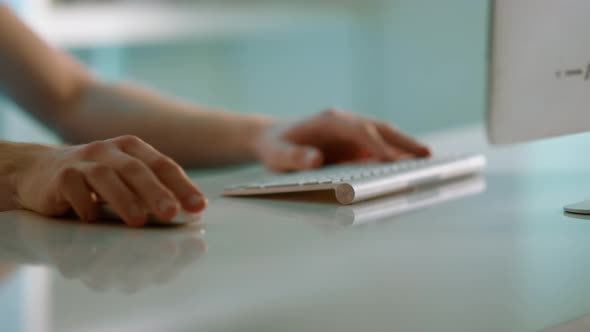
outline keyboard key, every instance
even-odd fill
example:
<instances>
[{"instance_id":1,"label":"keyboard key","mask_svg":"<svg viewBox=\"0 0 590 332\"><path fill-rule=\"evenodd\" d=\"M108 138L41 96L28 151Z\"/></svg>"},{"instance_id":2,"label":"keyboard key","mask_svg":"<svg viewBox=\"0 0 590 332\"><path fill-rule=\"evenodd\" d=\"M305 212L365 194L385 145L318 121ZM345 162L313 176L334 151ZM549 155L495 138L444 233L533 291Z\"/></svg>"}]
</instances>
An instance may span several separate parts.
<instances>
[{"instance_id":1,"label":"keyboard key","mask_svg":"<svg viewBox=\"0 0 590 332\"><path fill-rule=\"evenodd\" d=\"M319 181L315 180L308 180L300 182L300 185L316 185L320 184Z\"/></svg>"},{"instance_id":2,"label":"keyboard key","mask_svg":"<svg viewBox=\"0 0 590 332\"><path fill-rule=\"evenodd\" d=\"M289 187L298 186L302 184L292 181L290 182L276 183L263 185L263 188L270 188L285 187Z\"/></svg>"}]
</instances>

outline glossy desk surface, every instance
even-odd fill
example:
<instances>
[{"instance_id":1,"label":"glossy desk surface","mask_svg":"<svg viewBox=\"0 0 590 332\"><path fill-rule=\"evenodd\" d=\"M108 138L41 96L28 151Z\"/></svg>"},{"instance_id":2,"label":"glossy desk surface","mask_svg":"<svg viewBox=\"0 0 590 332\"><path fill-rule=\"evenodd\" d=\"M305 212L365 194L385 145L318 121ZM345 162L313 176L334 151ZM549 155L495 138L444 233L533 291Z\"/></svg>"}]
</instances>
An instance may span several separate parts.
<instances>
[{"instance_id":1,"label":"glossy desk surface","mask_svg":"<svg viewBox=\"0 0 590 332\"><path fill-rule=\"evenodd\" d=\"M118 225L82 225L72 221L45 219L26 212L0 213L0 331L378 331L540 331L557 327L555 331L588 331L588 319L564 325L590 314L590 221L563 216L562 205L588 196L590 178L578 171L541 170L527 163L531 157L527 146L497 151L483 148L483 138L465 140L467 133L433 141L443 150L455 147L459 139L467 149L478 149L479 144L488 155L490 166L483 179L473 178L447 187L391 197L390 202L363 209L337 206L322 198L229 199L218 196L224 186L264 172L259 168L194 173L195 178L212 200L200 223L178 228L127 229Z\"/></svg>"}]
</instances>

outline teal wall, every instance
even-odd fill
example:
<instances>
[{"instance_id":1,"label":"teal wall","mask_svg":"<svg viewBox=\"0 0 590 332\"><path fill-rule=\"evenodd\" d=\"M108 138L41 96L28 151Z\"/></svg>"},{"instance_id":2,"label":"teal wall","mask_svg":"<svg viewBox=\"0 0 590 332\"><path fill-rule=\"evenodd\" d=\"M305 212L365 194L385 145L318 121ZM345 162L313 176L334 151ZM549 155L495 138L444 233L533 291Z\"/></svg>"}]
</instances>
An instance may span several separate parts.
<instances>
[{"instance_id":1,"label":"teal wall","mask_svg":"<svg viewBox=\"0 0 590 332\"><path fill-rule=\"evenodd\" d=\"M337 19L332 17L325 22L246 35L172 43L136 46L116 45L94 49L74 50L75 54L106 79L139 81L164 92L209 106L227 108L243 112L258 112L285 117L297 117L313 113L330 106L336 106L371 116L393 121L403 128L415 134L480 122L483 117L484 105L486 0L382 0L374 11ZM30 125L29 121L13 112L4 122L18 122L18 130L4 131L11 139L38 138L39 127Z\"/></svg>"},{"instance_id":2,"label":"teal wall","mask_svg":"<svg viewBox=\"0 0 590 332\"><path fill-rule=\"evenodd\" d=\"M391 111L402 126L419 131L458 126L468 123L482 122L484 113L485 100L487 25L487 0L395 0L384 14L386 63L385 71L386 91L382 92L388 98L384 112Z\"/></svg>"},{"instance_id":3,"label":"teal wall","mask_svg":"<svg viewBox=\"0 0 590 332\"><path fill-rule=\"evenodd\" d=\"M358 61L357 49L359 24L356 20L343 18L326 25L306 26L296 29L273 31L235 38L168 44L164 46L153 45L78 51L78 55L109 80L118 78L141 82L164 92L205 105L230 109L243 112L257 112L281 116L295 117L313 113L330 106L362 110L371 102L360 97L370 84L359 77L363 63ZM121 69L119 73L114 73L113 68ZM117 50L119 57L111 56ZM111 67L105 60L111 58Z\"/></svg>"},{"instance_id":4,"label":"teal wall","mask_svg":"<svg viewBox=\"0 0 590 332\"><path fill-rule=\"evenodd\" d=\"M124 50L125 62L114 66L122 69L122 77L145 82L161 90L204 104L244 111L252 111L291 117L309 114L330 106L336 106L396 122L402 127L413 132L424 132L479 122L483 120L486 76L485 67L487 11L487 1L481 0L397 0L384 2L379 10L354 18L331 20L326 25L304 26L288 31L282 30L234 39L213 40L180 45L132 47Z\"/></svg>"}]
</instances>

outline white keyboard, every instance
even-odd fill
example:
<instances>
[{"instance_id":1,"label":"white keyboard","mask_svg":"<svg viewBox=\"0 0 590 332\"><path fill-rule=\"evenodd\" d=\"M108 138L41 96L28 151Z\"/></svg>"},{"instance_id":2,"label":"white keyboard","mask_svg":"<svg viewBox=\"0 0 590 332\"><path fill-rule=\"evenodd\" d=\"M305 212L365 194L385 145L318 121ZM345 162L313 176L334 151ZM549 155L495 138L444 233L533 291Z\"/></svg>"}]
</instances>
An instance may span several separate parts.
<instances>
[{"instance_id":1,"label":"white keyboard","mask_svg":"<svg viewBox=\"0 0 590 332\"><path fill-rule=\"evenodd\" d=\"M270 176L255 182L241 184L225 188L224 195L229 196L244 196L298 192L328 190L334 190L339 204L351 204L426 184L434 183L454 178L470 175L482 171L486 164L486 158L482 155L461 155L459 156L440 157L425 159L417 159L384 164L352 165L343 165L331 166L316 170L282 175Z\"/></svg>"}]
</instances>

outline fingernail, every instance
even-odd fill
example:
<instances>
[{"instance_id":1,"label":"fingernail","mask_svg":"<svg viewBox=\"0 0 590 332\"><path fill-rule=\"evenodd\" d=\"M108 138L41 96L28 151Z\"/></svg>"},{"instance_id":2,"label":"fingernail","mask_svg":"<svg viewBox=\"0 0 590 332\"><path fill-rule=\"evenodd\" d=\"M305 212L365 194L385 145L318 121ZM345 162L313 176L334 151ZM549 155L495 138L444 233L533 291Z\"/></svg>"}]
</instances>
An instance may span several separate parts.
<instances>
[{"instance_id":1,"label":"fingernail","mask_svg":"<svg viewBox=\"0 0 590 332\"><path fill-rule=\"evenodd\" d=\"M176 213L178 209L178 206L174 201L167 199L163 200L162 200L159 205L159 211L163 214L171 213L172 212Z\"/></svg>"},{"instance_id":2,"label":"fingernail","mask_svg":"<svg viewBox=\"0 0 590 332\"><path fill-rule=\"evenodd\" d=\"M189 197L187 201L190 206L193 207L200 207L202 204L203 206L204 201L201 195L193 195Z\"/></svg>"},{"instance_id":3,"label":"fingernail","mask_svg":"<svg viewBox=\"0 0 590 332\"><path fill-rule=\"evenodd\" d=\"M307 150L304 157L304 163L307 165L312 165L315 161L317 156L317 152L313 150Z\"/></svg>"},{"instance_id":4,"label":"fingernail","mask_svg":"<svg viewBox=\"0 0 590 332\"><path fill-rule=\"evenodd\" d=\"M143 208L138 205L131 205L129 212L130 220L128 220L130 226L135 227L142 227L145 222L147 216Z\"/></svg>"},{"instance_id":5,"label":"fingernail","mask_svg":"<svg viewBox=\"0 0 590 332\"><path fill-rule=\"evenodd\" d=\"M97 218L95 214L94 213L90 213L89 215L88 213L84 219L85 222L89 224L93 224L96 223Z\"/></svg>"},{"instance_id":6,"label":"fingernail","mask_svg":"<svg viewBox=\"0 0 590 332\"><path fill-rule=\"evenodd\" d=\"M132 205L130 208L129 213L131 218L136 219L144 218L145 214L143 210L143 209L136 205Z\"/></svg>"}]
</instances>

